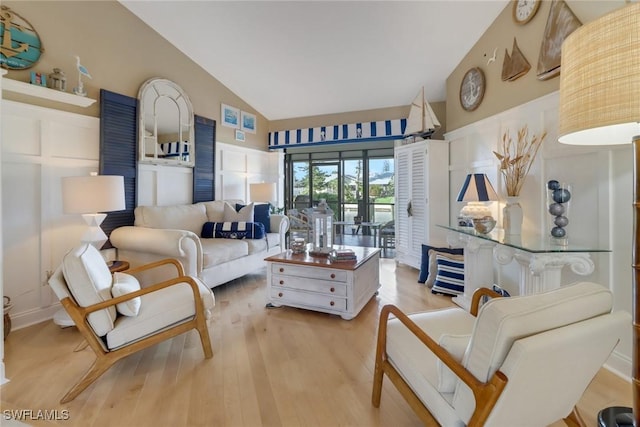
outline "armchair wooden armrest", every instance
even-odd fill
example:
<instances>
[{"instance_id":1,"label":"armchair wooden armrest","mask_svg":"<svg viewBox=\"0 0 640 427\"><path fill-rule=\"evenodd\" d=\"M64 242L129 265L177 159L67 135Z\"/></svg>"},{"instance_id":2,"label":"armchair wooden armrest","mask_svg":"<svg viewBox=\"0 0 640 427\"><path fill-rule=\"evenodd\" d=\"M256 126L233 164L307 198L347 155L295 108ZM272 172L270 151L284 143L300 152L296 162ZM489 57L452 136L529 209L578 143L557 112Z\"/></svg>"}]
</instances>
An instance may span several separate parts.
<instances>
[{"instance_id":1,"label":"armchair wooden armrest","mask_svg":"<svg viewBox=\"0 0 640 427\"><path fill-rule=\"evenodd\" d=\"M490 413L507 383L507 378L502 372L498 371L485 383L481 382L474 376L446 350L427 334L404 313L394 305L385 305L381 311L379 322L372 399L372 405L378 408L380 404L383 374L388 376L413 409L420 417L425 424L429 425L437 422L425 406L388 361L386 350L387 323L391 314L392 314L462 381L470 388L473 393L476 404L476 408L468 426L481 426ZM477 295L478 302L484 292ZM477 296L474 292L474 302Z\"/></svg>"},{"instance_id":2,"label":"armchair wooden armrest","mask_svg":"<svg viewBox=\"0 0 640 427\"><path fill-rule=\"evenodd\" d=\"M127 269L126 272L128 274L133 274L161 267L172 263L175 267L177 272L177 276L185 276L184 269L181 263L177 260L173 258L168 258L145 264L140 266Z\"/></svg>"},{"instance_id":3,"label":"armchair wooden armrest","mask_svg":"<svg viewBox=\"0 0 640 427\"><path fill-rule=\"evenodd\" d=\"M478 311L483 297L486 296L492 298L497 298L502 297L502 295L492 290L492 289L480 287L474 292L472 296L472 300L470 308L470 314L477 318Z\"/></svg>"},{"instance_id":4,"label":"armchair wooden armrest","mask_svg":"<svg viewBox=\"0 0 640 427\"><path fill-rule=\"evenodd\" d=\"M140 296L179 284L185 283L189 284L194 294L194 300L196 304L196 315L203 314L204 308L200 293L197 284L193 278L189 276L178 276L178 277L167 280L136 291L95 304L85 307L81 307L76 305L77 311L81 316L80 319L84 322L90 313L113 306Z\"/></svg>"}]
</instances>

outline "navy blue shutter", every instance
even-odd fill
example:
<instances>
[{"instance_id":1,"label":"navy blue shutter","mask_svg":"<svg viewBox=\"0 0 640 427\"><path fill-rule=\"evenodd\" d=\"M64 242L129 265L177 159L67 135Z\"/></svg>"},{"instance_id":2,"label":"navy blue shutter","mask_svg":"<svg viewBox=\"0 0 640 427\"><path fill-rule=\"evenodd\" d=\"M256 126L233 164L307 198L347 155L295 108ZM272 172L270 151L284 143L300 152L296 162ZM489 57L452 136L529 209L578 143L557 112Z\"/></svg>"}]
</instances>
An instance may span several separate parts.
<instances>
[{"instance_id":1,"label":"navy blue shutter","mask_svg":"<svg viewBox=\"0 0 640 427\"><path fill-rule=\"evenodd\" d=\"M215 145L216 123L214 120L195 115L194 119L195 127L195 165L193 171L193 203L215 200Z\"/></svg>"},{"instance_id":2,"label":"navy blue shutter","mask_svg":"<svg viewBox=\"0 0 640 427\"><path fill-rule=\"evenodd\" d=\"M126 210L108 213L106 218L102 224L102 228L107 236L116 228L134 224L134 211L136 203L137 155L137 99L111 92L101 89L100 94L100 107L101 111L100 130L100 153L99 174L104 175L120 175L124 177ZM106 242L105 247L111 247L110 242Z\"/></svg>"}]
</instances>

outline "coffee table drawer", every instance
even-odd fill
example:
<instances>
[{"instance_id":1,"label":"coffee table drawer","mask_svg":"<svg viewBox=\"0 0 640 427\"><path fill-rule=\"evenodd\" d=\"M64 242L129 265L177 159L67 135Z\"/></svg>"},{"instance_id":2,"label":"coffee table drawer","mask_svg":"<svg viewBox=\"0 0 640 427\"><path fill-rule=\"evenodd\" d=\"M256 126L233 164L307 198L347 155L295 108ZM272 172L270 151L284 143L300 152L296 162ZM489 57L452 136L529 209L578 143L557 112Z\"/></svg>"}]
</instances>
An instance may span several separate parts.
<instances>
[{"instance_id":1,"label":"coffee table drawer","mask_svg":"<svg viewBox=\"0 0 640 427\"><path fill-rule=\"evenodd\" d=\"M347 287L345 283L339 283L323 280L303 278L292 276L273 274L271 285L274 287L282 287L308 291L312 292L323 293L328 295L347 296Z\"/></svg>"},{"instance_id":2,"label":"coffee table drawer","mask_svg":"<svg viewBox=\"0 0 640 427\"><path fill-rule=\"evenodd\" d=\"M345 311L347 307L347 303L346 298L336 297L329 295L319 294L279 287L271 287L271 298L274 303L286 305L288 304L299 305L316 308L320 310Z\"/></svg>"},{"instance_id":3,"label":"coffee table drawer","mask_svg":"<svg viewBox=\"0 0 640 427\"><path fill-rule=\"evenodd\" d=\"M271 273L279 275L286 275L314 279L326 280L338 282L346 282L347 278L347 273L346 271L327 268L311 268L308 266L302 266L278 263L274 263L271 267Z\"/></svg>"}]
</instances>

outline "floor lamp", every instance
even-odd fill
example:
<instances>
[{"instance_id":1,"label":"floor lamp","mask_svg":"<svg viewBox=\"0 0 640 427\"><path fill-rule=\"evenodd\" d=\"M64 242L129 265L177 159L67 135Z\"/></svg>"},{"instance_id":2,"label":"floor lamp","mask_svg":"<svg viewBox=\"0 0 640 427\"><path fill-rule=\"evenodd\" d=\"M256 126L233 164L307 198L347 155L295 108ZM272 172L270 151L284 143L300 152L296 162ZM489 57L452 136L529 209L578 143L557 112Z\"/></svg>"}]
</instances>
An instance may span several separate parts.
<instances>
[{"instance_id":1,"label":"floor lamp","mask_svg":"<svg viewBox=\"0 0 640 427\"><path fill-rule=\"evenodd\" d=\"M606 15L577 29L563 42L560 83L559 130L559 143L579 145L603 145L632 143L634 155L633 170L633 272L632 276L633 308L632 376L633 408L617 407L606 408L599 413L598 422L601 427L631 425L640 426L640 288L640 240L638 235L640 214L640 179L638 170L640 158L640 3L633 3Z\"/></svg>"}]
</instances>

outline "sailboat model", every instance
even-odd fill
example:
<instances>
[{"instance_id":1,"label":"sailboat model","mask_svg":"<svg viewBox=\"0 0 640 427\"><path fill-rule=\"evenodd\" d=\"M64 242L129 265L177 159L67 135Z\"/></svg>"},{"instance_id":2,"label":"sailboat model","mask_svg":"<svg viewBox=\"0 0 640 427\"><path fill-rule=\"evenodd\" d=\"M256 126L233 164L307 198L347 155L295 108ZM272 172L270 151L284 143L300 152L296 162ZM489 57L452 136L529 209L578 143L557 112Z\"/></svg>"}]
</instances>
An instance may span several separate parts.
<instances>
[{"instance_id":1,"label":"sailboat model","mask_svg":"<svg viewBox=\"0 0 640 427\"><path fill-rule=\"evenodd\" d=\"M419 137L423 139L429 139L436 129L440 128L440 123L432 109L426 100L424 93L424 86L412 102L404 134L405 138L412 137Z\"/></svg>"},{"instance_id":2,"label":"sailboat model","mask_svg":"<svg viewBox=\"0 0 640 427\"><path fill-rule=\"evenodd\" d=\"M517 44L516 38L514 36L512 52L510 56L508 52L505 48L505 56L502 69L502 81L513 81L524 75L529 71L531 67L528 61L524 56Z\"/></svg>"}]
</instances>

